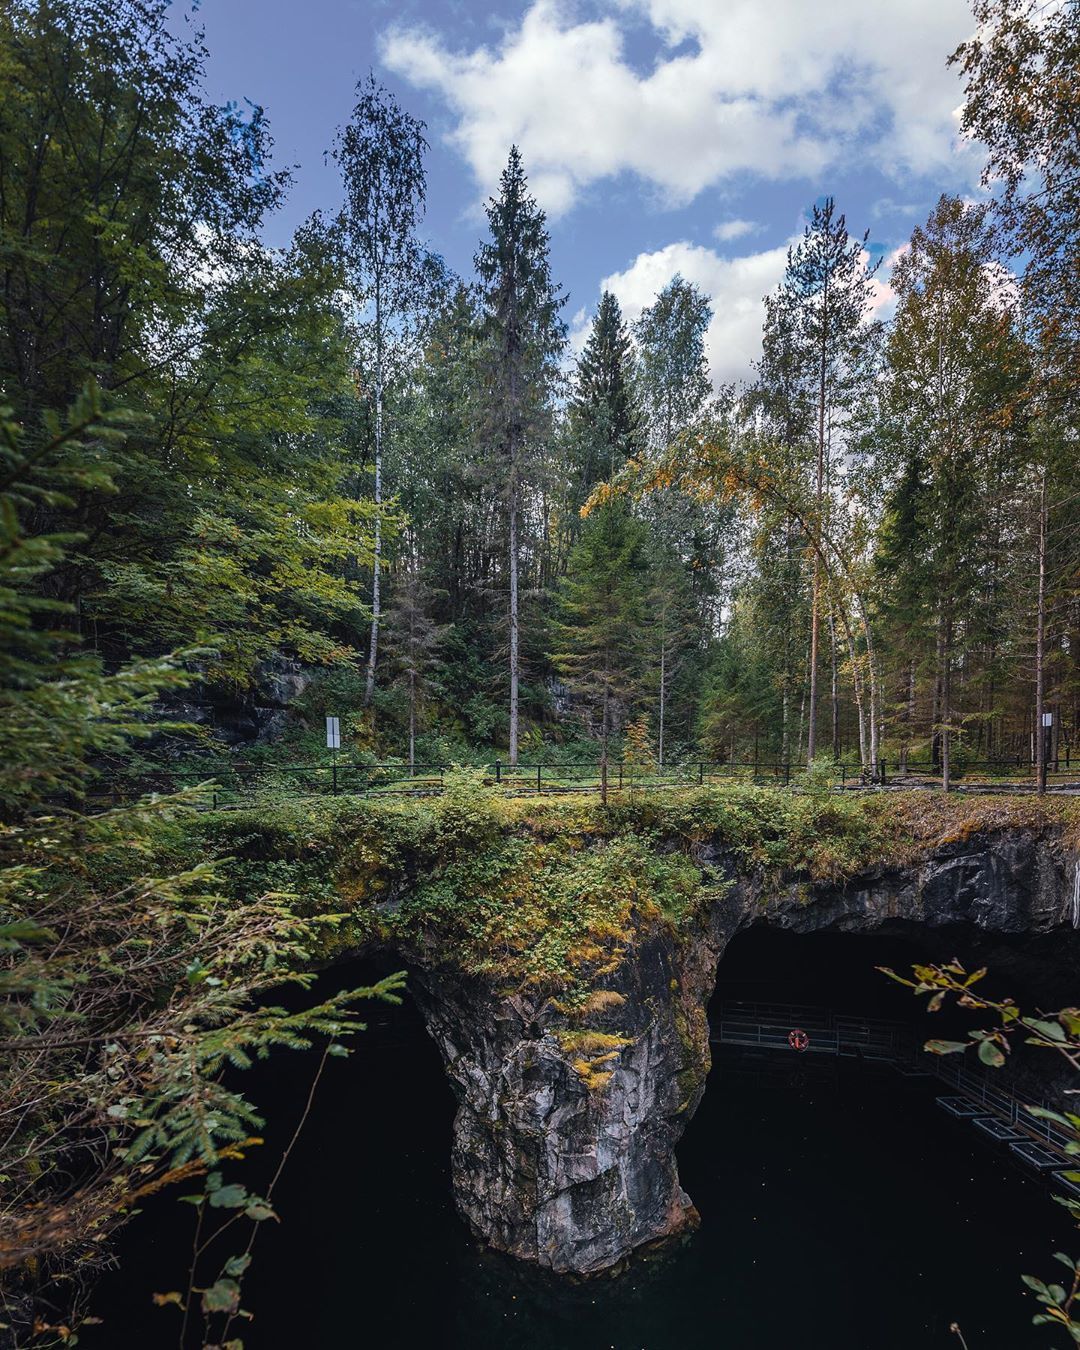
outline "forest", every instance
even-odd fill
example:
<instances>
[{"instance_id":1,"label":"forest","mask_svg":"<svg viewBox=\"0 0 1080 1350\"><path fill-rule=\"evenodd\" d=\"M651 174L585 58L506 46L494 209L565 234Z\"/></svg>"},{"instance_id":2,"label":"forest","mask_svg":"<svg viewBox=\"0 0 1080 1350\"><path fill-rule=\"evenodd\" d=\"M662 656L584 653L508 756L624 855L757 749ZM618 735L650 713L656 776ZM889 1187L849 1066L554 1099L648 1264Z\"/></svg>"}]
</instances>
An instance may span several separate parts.
<instances>
[{"instance_id":1,"label":"forest","mask_svg":"<svg viewBox=\"0 0 1080 1350\"><path fill-rule=\"evenodd\" d=\"M73 541L36 590L71 613L78 651L110 669L184 650L204 689L241 700L267 660L293 658L312 676L282 752L303 761L320 742L323 712L345 717L345 749L360 758L428 763L560 755L594 760L627 737L657 762L838 759L871 770L883 755L961 771L969 761L1067 759L1077 737L1076 209L1074 112L1058 81L1072 50L1056 33L1013 25L956 53L969 87L966 131L989 147L985 203L943 197L893 261L894 316L876 318L884 268L830 197L811 206L778 290L762 299L763 355L746 387L714 387L704 350L712 300L676 275L631 326L611 293L601 296L580 352L568 347L565 296L550 268L548 227L512 146L468 277L453 276L424 234L426 128L370 77L332 147L342 191L279 252L261 245L258 230L289 190L289 173L272 168L269 123L261 108L209 107L199 89L205 51L171 36L158 5L14 5L4 19L2 385L24 445L80 398L93 398L109 425L65 452L18 527ZM207 727L198 750L224 750Z\"/></svg>"},{"instance_id":2,"label":"forest","mask_svg":"<svg viewBox=\"0 0 1080 1350\"><path fill-rule=\"evenodd\" d=\"M9 0L0 10L0 1032L8 1063L0 1104L14 1195L0 1226L2 1263L35 1273L62 1251L93 1270L93 1248L140 1196L240 1153L258 1129L252 1108L221 1075L272 1050L351 1035L361 995L397 998L397 980L294 1009L264 1001L283 980L310 987L306 953L321 940L274 887L239 908L183 831L198 791L89 812L97 785L121 776L154 789L161 766L191 766L193 782L218 778L236 758L288 765L325 756L324 716L341 716L343 752L352 762L411 766L566 762L617 763L845 765L857 779L927 765L947 790L975 767L1008 764L1035 781L1080 755L1080 166L1078 9L1019 0L972 0L976 34L950 58L964 84L963 133L986 151L978 200L947 195L887 259L830 195L810 203L778 288L761 299L762 352L751 379L735 387L714 382L705 351L713 299L676 274L632 323L605 291L575 347L545 214L530 190L527 158L510 144L468 275L454 275L426 230L428 128L371 74L358 83L353 114L328 146L341 189L278 250L262 234L292 184L274 160L270 109L207 98L203 38L170 25L168 0ZM214 721L281 668L300 673L295 697L272 736L237 740ZM239 1187L219 1202L211 1170L203 1203L266 1219L271 1207ZM211 1285L209 1313L231 1310L233 1272ZM33 1312L54 1342L67 1294ZM74 1139L94 1164L67 1170Z\"/></svg>"}]
</instances>

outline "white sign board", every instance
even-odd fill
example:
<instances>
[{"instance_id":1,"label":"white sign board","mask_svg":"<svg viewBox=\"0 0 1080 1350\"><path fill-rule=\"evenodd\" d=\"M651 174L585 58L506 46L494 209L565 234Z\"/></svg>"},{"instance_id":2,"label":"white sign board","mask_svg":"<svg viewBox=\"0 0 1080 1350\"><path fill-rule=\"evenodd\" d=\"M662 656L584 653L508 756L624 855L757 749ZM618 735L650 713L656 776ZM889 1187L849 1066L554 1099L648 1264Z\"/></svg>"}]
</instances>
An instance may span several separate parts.
<instances>
[{"instance_id":1,"label":"white sign board","mask_svg":"<svg viewBox=\"0 0 1080 1350\"><path fill-rule=\"evenodd\" d=\"M340 734L339 717L326 716L326 742L327 748L335 750L340 749Z\"/></svg>"},{"instance_id":2,"label":"white sign board","mask_svg":"<svg viewBox=\"0 0 1080 1350\"><path fill-rule=\"evenodd\" d=\"M1044 712L1042 715L1042 724L1045 729L1053 726L1053 712Z\"/></svg>"}]
</instances>

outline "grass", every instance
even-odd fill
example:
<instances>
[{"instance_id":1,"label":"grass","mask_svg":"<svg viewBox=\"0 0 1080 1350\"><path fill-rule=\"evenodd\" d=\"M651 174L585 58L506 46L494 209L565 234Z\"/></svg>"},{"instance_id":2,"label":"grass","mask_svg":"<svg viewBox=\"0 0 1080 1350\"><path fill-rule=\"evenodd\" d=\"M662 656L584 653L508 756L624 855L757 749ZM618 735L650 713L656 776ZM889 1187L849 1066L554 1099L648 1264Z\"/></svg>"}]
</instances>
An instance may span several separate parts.
<instances>
[{"instance_id":1,"label":"grass","mask_svg":"<svg viewBox=\"0 0 1080 1350\"><path fill-rule=\"evenodd\" d=\"M514 799L494 791L477 771L448 774L446 792L437 798L386 801L344 797L263 803L258 809L201 814L188 829L194 856L227 855L229 885L243 895L270 889L291 894L300 914L345 914L328 943L328 955L375 938L436 948L464 970L517 986L549 988L572 1012L620 962L627 949L655 924L686 932L718 893L724 879L700 862L705 844L717 846L735 869L810 883L839 882L877 867L903 864L981 831L1053 830L1080 840L1080 801L1026 797L941 797L923 792L839 795L825 791L787 791L744 784L708 785L654 794L616 795L605 809L591 793Z\"/></svg>"}]
</instances>

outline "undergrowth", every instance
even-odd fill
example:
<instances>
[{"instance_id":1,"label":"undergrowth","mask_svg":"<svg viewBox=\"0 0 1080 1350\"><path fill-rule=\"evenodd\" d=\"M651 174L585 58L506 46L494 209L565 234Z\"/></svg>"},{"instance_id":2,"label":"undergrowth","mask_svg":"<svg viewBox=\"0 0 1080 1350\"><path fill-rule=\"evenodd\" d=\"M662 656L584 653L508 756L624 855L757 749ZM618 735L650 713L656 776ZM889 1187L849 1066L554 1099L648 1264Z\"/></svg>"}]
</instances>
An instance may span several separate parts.
<instances>
[{"instance_id":1,"label":"undergrowth","mask_svg":"<svg viewBox=\"0 0 1080 1350\"><path fill-rule=\"evenodd\" d=\"M509 987L544 987L559 996L570 1015L595 995L594 984L617 967L626 949L655 924L685 930L723 889L723 875L703 861L706 844L734 872L754 871L795 882L836 883L879 866L899 865L984 830L1053 828L1080 838L1080 809L1073 802L1029 798L951 797L923 792L846 795L729 784L613 799L605 809L592 794L545 799L504 797L483 782L481 774L464 768L449 775L444 796L391 802L350 798L268 803L258 809L204 814L196 819L187 849L231 858L225 873L234 894L254 896L269 891L290 896L298 916L343 912L347 920L326 930L324 960L374 939L410 942L470 973L486 975Z\"/></svg>"}]
</instances>

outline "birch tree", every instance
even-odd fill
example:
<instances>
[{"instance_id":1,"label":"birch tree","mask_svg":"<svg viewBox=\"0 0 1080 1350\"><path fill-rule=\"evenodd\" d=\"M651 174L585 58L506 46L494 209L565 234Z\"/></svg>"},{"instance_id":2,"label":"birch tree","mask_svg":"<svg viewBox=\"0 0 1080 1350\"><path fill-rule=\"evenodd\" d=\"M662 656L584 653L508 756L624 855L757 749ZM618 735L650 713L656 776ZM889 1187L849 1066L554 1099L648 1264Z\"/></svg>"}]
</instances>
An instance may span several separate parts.
<instances>
[{"instance_id":1,"label":"birch tree","mask_svg":"<svg viewBox=\"0 0 1080 1350\"><path fill-rule=\"evenodd\" d=\"M398 374L410 347L410 334L423 290L426 258L415 236L426 205L425 124L401 108L391 94L370 76L358 86L358 98L349 124L339 132L333 154L345 180L346 200L338 224L361 317L359 327L369 356L372 382L375 522L372 570L371 621L364 696L365 707L371 704L375 684L382 602L385 406L388 381Z\"/></svg>"}]
</instances>

